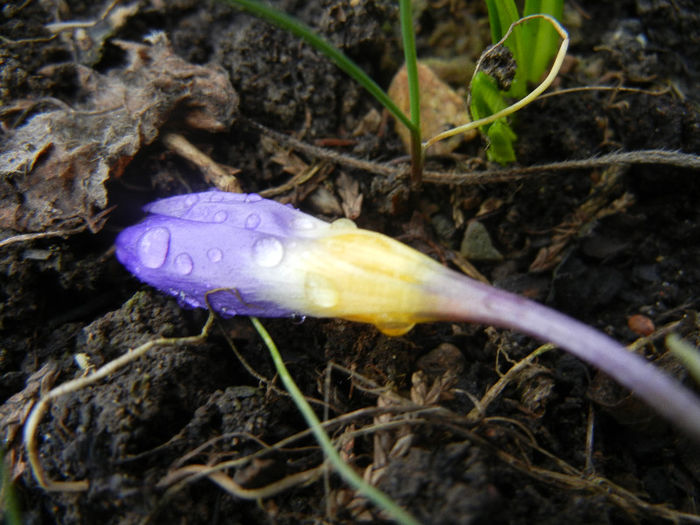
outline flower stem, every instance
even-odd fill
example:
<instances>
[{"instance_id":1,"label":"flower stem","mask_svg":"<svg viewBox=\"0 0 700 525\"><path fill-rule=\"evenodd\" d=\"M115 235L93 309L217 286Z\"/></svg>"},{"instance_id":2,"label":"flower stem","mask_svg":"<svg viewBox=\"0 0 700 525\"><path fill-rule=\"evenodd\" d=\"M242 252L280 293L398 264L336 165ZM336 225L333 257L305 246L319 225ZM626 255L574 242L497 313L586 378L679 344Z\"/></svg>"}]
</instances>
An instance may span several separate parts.
<instances>
[{"instance_id":1,"label":"flower stem","mask_svg":"<svg viewBox=\"0 0 700 525\"><path fill-rule=\"evenodd\" d=\"M551 342L599 369L630 390L661 415L700 441L700 398L645 359L633 353L606 335L583 323L538 303L462 276L453 275L443 293L450 296L448 311L451 318L494 325L523 332L543 341Z\"/></svg>"}]
</instances>

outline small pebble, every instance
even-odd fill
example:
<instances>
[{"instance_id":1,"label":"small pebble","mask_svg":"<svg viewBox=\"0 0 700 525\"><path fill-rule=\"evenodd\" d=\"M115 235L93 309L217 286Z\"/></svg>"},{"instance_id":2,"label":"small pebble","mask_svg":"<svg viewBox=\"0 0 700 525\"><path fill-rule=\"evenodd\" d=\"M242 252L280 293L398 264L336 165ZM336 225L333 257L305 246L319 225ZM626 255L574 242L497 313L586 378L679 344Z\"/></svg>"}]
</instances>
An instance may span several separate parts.
<instances>
[{"instance_id":1,"label":"small pebble","mask_svg":"<svg viewBox=\"0 0 700 525\"><path fill-rule=\"evenodd\" d=\"M648 317L641 314L636 314L628 317L628 327L635 333L642 336L648 336L652 334L655 330L655 326L652 320Z\"/></svg>"},{"instance_id":2,"label":"small pebble","mask_svg":"<svg viewBox=\"0 0 700 525\"><path fill-rule=\"evenodd\" d=\"M473 221L468 224L461 246L460 252L463 256L473 261L497 262L503 260L502 254L494 247L489 234L484 225L477 221Z\"/></svg>"}]
</instances>

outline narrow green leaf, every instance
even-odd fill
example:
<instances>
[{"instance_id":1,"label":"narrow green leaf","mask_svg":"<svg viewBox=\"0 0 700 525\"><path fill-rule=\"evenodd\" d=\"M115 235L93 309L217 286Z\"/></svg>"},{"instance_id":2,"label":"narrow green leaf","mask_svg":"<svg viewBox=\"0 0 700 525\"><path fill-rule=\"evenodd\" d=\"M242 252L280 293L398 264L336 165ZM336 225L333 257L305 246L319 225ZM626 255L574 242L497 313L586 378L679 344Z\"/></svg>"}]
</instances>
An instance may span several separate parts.
<instances>
[{"instance_id":1,"label":"narrow green leaf","mask_svg":"<svg viewBox=\"0 0 700 525\"><path fill-rule=\"evenodd\" d=\"M670 334L666 339L666 344L669 349L683 364L698 384L700 384L700 351L692 345L685 341L675 334Z\"/></svg>"},{"instance_id":2,"label":"narrow green leaf","mask_svg":"<svg viewBox=\"0 0 700 525\"><path fill-rule=\"evenodd\" d=\"M492 39L494 44L501 40L513 23L520 19L520 16L514 0L486 0L491 28ZM506 47L510 50L517 65L516 74L507 93L514 98L522 98L526 93L526 74L522 64L528 63L524 54L526 49L523 42L523 27L519 26L513 29L513 31L505 43Z\"/></svg>"},{"instance_id":3,"label":"narrow green leaf","mask_svg":"<svg viewBox=\"0 0 700 525\"><path fill-rule=\"evenodd\" d=\"M408 83L410 104L411 120L416 128L420 129L420 105L419 88L417 68L417 59L411 4L411 0L400 0L400 14L401 30L404 52Z\"/></svg>"},{"instance_id":4,"label":"narrow green leaf","mask_svg":"<svg viewBox=\"0 0 700 525\"><path fill-rule=\"evenodd\" d=\"M369 77L358 65L329 42L320 36L312 29L298 20L276 9L266 5L256 0L222 0L235 7L242 9L299 37L332 60L336 65L361 85L393 115L413 132L417 131L412 121L403 113L374 80Z\"/></svg>"},{"instance_id":5,"label":"narrow green leaf","mask_svg":"<svg viewBox=\"0 0 700 525\"><path fill-rule=\"evenodd\" d=\"M480 70L473 78L471 86L471 106L470 108L472 119L477 120L484 118L503 109L508 105L504 99L503 94L498 88L495 80L485 73Z\"/></svg>"},{"instance_id":6,"label":"narrow green leaf","mask_svg":"<svg viewBox=\"0 0 700 525\"><path fill-rule=\"evenodd\" d=\"M420 93L417 66L417 56L415 44L415 35L413 23L411 0L400 0L400 20L409 92L410 119L413 127L409 127L411 134L410 154L411 158L411 177L412 185L416 190L421 183L423 166L423 155L420 117Z\"/></svg>"},{"instance_id":7,"label":"narrow green leaf","mask_svg":"<svg viewBox=\"0 0 700 525\"><path fill-rule=\"evenodd\" d=\"M494 44L502 38L511 24L520 18L514 0L486 0L489 18L489 22L491 31L492 43Z\"/></svg>"},{"instance_id":8,"label":"narrow green leaf","mask_svg":"<svg viewBox=\"0 0 700 525\"><path fill-rule=\"evenodd\" d=\"M516 159L514 148L514 142L517 138L517 136L506 122L502 119L493 123L488 130L487 135L489 142L489 147L487 150L487 158L492 161L496 162L503 165L514 162Z\"/></svg>"},{"instance_id":9,"label":"narrow green leaf","mask_svg":"<svg viewBox=\"0 0 700 525\"><path fill-rule=\"evenodd\" d=\"M471 88L471 104L470 108L473 120L477 120L493 114L507 107L507 102L503 99L503 94L498 88L494 79L482 72L478 72L473 78ZM491 160L503 164L514 162L516 158L513 143L517 139L517 135L512 130L505 119L500 119L489 125L483 126L480 130L488 137L489 145L486 156Z\"/></svg>"},{"instance_id":10,"label":"narrow green leaf","mask_svg":"<svg viewBox=\"0 0 700 525\"><path fill-rule=\"evenodd\" d=\"M8 525L21 525L22 521L17 498L10 474L7 467L10 463L5 461L5 452L0 448L0 518L4 518L2 522Z\"/></svg>"},{"instance_id":11,"label":"narrow green leaf","mask_svg":"<svg viewBox=\"0 0 700 525\"><path fill-rule=\"evenodd\" d=\"M272 338L260 321L255 317L249 318L268 349L279 376L285 388L301 413L332 466L350 486L354 487L357 491L387 513L398 523L402 525L420 525L417 520L380 490L367 482L343 461L315 413L294 381L286 366L278 349Z\"/></svg>"},{"instance_id":12,"label":"narrow green leaf","mask_svg":"<svg viewBox=\"0 0 700 525\"><path fill-rule=\"evenodd\" d=\"M526 80L533 83L538 82L547 69L559 46L559 37L552 25L545 20L534 20L526 23L523 28L524 44L527 48L527 56L525 60L527 66L526 71ZM523 16L528 16L534 14L548 14L560 22L563 15L563 0L526 0Z\"/></svg>"}]
</instances>

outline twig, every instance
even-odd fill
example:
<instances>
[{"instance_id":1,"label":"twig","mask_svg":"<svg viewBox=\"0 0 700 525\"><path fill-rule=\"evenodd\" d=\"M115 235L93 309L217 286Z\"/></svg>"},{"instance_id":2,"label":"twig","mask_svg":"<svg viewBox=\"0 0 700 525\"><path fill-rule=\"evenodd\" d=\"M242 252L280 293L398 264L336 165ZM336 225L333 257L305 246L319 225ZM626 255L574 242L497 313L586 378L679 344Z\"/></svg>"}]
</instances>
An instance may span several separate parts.
<instances>
[{"instance_id":1,"label":"twig","mask_svg":"<svg viewBox=\"0 0 700 525\"><path fill-rule=\"evenodd\" d=\"M638 150L636 151L612 153L580 160L571 160L531 166L489 170L477 172L450 173L431 171L424 172L424 181L438 184L471 185L506 182L525 178L532 175L542 175L560 171L601 168L606 166L620 164L654 164L675 166L681 168L696 170L700 169L700 156L694 154L664 150Z\"/></svg>"},{"instance_id":2,"label":"twig","mask_svg":"<svg viewBox=\"0 0 700 525\"><path fill-rule=\"evenodd\" d=\"M503 390L521 371L532 363L532 361L540 355L555 348L553 344L546 344L539 347L532 352L513 366L503 375L499 379L495 384L491 386L480 400L478 405L467 414L466 419L471 423L475 423L484 416L484 412L491 402L497 398Z\"/></svg>"},{"instance_id":3,"label":"twig","mask_svg":"<svg viewBox=\"0 0 700 525\"><path fill-rule=\"evenodd\" d=\"M499 183L522 179L534 175L545 175L560 171L603 168L610 165L629 164L650 164L667 165L694 170L700 169L700 155L668 150L652 149L610 153L585 159L571 160L521 167L503 168L469 172L456 172L424 171L423 181L436 184L469 185L477 185ZM325 159L329 161L377 175L392 177L403 177L408 175L408 166L397 167L386 163L373 162L305 143L297 139L266 127L253 121L246 119L246 124L273 138L313 157Z\"/></svg>"},{"instance_id":4,"label":"twig","mask_svg":"<svg viewBox=\"0 0 700 525\"><path fill-rule=\"evenodd\" d=\"M3 248L12 244L31 241L40 239L58 237L64 237L82 232L86 229L87 224L83 224L77 227L68 229L34 233L21 234L9 237L1 241L0 242L0 248Z\"/></svg>"},{"instance_id":5,"label":"twig","mask_svg":"<svg viewBox=\"0 0 700 525\"><path fill-rule=\"evenodd\" d=\"M240 171L227 166L223 166L212 159L187 140L183 135L175 133L166 133L161 140L168 149L188 160L195 165L201 170L206 181L222 191L235 192L242 192L241 186L235 176Z\"/></svg>"}]
</instances>

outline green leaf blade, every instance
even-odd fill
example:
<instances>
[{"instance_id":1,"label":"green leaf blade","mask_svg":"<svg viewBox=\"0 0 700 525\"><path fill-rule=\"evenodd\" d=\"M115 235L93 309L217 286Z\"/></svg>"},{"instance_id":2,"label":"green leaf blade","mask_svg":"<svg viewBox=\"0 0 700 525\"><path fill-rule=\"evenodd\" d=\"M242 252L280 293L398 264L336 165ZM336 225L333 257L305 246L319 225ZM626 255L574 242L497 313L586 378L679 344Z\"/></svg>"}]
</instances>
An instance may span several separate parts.
<instances>
[{"instance_id":1,"label":"green leaf blade","mask_svg":"<svg viewBox=\"0 0 700 525\"><path fill-rule=\"evenodd\" d=\"M409 117L404 114L374 80L369 77L355 62L305 24L281 11L266 5L256 0L222 0L232 6L239 8L291 33L300 38L332 60L337 66L366 89L373 97L410 130L415 133L417 129Z\"/></svg>"},{"instance_id":2,"label":"green leaf blade","mask_svg":"<svg viewBox=\"0 0 700 525\"><path fill-rule=\"evenodd\" d=\"M547 69L559 46L559 36L551 24L544 20L534 20L527 23L523 29L525 44L531 52L528 53L526 78L528 82L537 83ZM534 14L547 14L560 21L563 15L563 0L526 0L523 16L528 16Z\"/></svg>"},{"instance_id":3,"label":"green leaf blade","mask_svg":"<svg viewBox=\"0 0 700 525\"><path fill-rule=\"evenodd\" d=\"M504 98L503 94L498 88L495 80L483 72L478 72L472 80L471 93L472 93L470 111L474 120L484 118L506 108L508 105ZM502 164L513 163L516 159L513 142L518 138L505 119L500 119L479 129L488 137L489 145L487 156L489 160Z\"/></svg>"}]
</instances>

